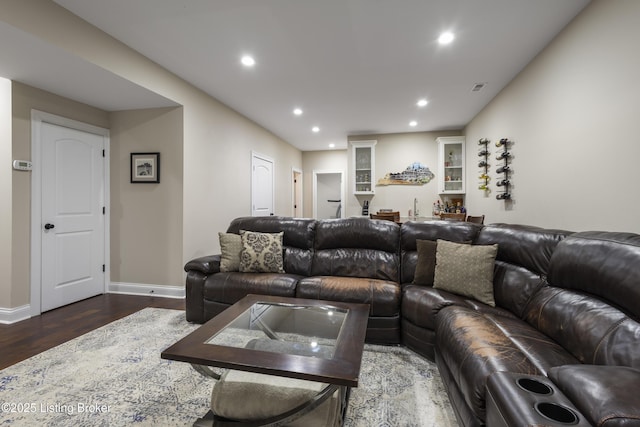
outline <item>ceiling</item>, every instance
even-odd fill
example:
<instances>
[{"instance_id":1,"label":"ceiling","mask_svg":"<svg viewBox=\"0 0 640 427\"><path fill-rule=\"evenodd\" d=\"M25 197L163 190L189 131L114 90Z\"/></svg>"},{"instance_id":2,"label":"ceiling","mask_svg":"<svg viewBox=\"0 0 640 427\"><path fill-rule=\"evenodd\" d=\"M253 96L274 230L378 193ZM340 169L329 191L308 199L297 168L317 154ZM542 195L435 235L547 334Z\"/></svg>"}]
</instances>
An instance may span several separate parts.
<instances>
[{"instance_id":1,"label":"ceiling","mask_svg":"<svg viewBox=\"0 0 640 427\"><path fill-rule=\"evenodd\" d=\"M557 35L587 4L588 0L196 0L54 0L59 4L302 150L327 150L331 144L344 149L349 135L461 129ZM110 109L122 109L120 105L100 100L110 96L94 84L87 103ZM106 72L75 57L74 63L83 73L83 81L92 82L91 73ZM448 45L440 45L436 40L442 31L452 31L456 38ZM257 63L253 68L242 67L240 57L251 54ZM150 103L171 102L149 92ZM470 90L477 83L487 83L479 93ZM428 99L428 106L417 107L418 99ZM296 106L304 113L297 117L292 112ZM310 131L314 125L321 129L316 133Z\"/></svg>"},{"instance_id":2,"label":"ceiling","mask_svg":"<svg viewBox=\"0 0 640 427\"><path fill-rule=\"evenodd\" d=\"M135 84L38 38L0 21L0 76L57 94L108 111L158 107L177 106L174 102Z\"/></svg>"}]
</instances>

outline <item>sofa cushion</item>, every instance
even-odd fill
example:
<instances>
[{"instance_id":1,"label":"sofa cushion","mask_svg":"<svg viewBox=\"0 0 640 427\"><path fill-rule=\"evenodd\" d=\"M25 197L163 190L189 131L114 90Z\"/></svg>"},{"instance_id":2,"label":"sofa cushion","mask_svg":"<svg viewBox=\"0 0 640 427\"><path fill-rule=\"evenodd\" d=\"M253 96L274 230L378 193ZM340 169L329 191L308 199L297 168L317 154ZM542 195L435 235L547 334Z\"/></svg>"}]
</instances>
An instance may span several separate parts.
<instances>
[{"instance_id":1,"label":"sofa cushion","mask_svg":"<svg viewBox=\"0 0 640 427\"><path fill-rule=\"evenodd\" d=\"M474 241L482 227L481 225L467 222L455 221L437 221L415 222L411 221L404 223L401 228L401 239L400 243L402 271L401 272L401 283L409 283L413 282L416 265L418 261L417 246L416 242L419 240L427 240L436 241L440 239L456 242Z\"/></svg>"},{"instance_id":2,"label":"sofa cushion","mask_svg":"<svg viewBox=\"0 0 640 427\"><path fill-rule=\"evenodd\" d=\"M558 244L567 236L571 234L571 231L547 229L531 226L507 224L493 224L484 226L480 231L474 243L480 245L498 244L499 249L496 259L511 264L521 266L539 275L546 275L548 271L551 257Z\"/></svg>"},{"instance_id":3,"label":"sofa cushion","mask_svg":"<svg viewBox=\"0 0 640 427\"><path fill-rule=\"evenodd\" d=\"M240 256L242 249L242 241L241 236L233 233L226 233L218 232L221 251L220 266L220 271L224 272L235 271L239 271L240 263Z\"/></svg>"},{"instance_id":4,"label":"sofa cushion","mask_svg":"<svg viewBox=\"0 0 640 427\"><path fill-rule=\"evenodd\" d=\"M555 342L523 321L514 317L485 314L469 308L449 305L438 313L436 332L437 347L442 360L456 377L456 384L465 398L466 402L480 419L485 419L485 389L487 378L495 372L503 371L534 375L544 374L554 366L577 363L576 359Z\"/></svg>"},{"instance_id":5,"label":"sofa cushion","mask_svg":"<svg viewBox=\"0 0 640 427\"><path fill-rule=\"evenodd\" d=\"M239 271L244 272L271 273L284 273L283 260L283 249L282 244L284 232L274 233L264 233L241 230L240 235L242 243L242 250L240 256L240 262Z\"/></svg>"},{"instance_id":6,"label":"sofa cushion","mask_svg":"<svg viewBox=\"0 0 640 427\"><path fill-rule=\"evenodd\" d=\"M637 389L640 382L640 370L626 367L614 366L578 365L566 365L550 369L549 377L593 425L599 427L636 427L640 426L640 394L632 391Z\"/></svg>"},{"instance_id":7,"label":"sofa cushion","mask_svg":"<svg viewBox=\"0 0 640 427\"><path fill-rule=\"evenodd\" d=\"M370 316L397 316L400 311L400 300L401 294L400 285L392 281L364 278L328 276L302 277L297 285L296 296L300 298L305 298L334 301L365 303L370 305Z\"/></svg>"},{"instance_id":8,"label":"sofa cushion","mask_svg":"<svg viewBox=\"0 0 640 427\"><path fill-rule=\"evenodd\" d=\"M227 304L234 304L246 295L251 294L269 295L289 297L294 297L295 293L296 285L301 277L300 275L273 273L255 273L228 272L224 273L218 273L207 277L203 287L203 295L205 300L209 300Z\"/></svg>"},{"instance_id":9,"label":"sofa cushion","mask_svg":"<svg viewBox=\"0 0 640 427\"><path fill-rule=\"evenodd\" d=\"M242 230L269 233L284 232L283 240L284 254L284 267L285 271L292 274L307 275L311 275L311 269L314 237L317 221L313 219L294 218L275 216L270 216L266 217L244 217L233 219L226 232L238 234Z\"/></svg>"},{"instance_id":10,"label":"sofa cushion","mask_svg":"<svg viewBox=\"0 0 640 427\"><path fill-rule=\"evenodd\" d=\"M640 324L627 316L624 312L588 294L546 285L535 294L526 312L525 319L534 327L560 344L582 363L593 364L622 365L640 368Z\"/></svg>"},{"instance_id":11,"label":"sofa cushion","mask_svg":"<svg viewBox=\"0 0 640 427\"><path fill-rule=\"evenodd\" d=\"M512 313L500 307L492 307L469 298L438 289L416 285L407 285L403 287L402 302L402 317L415 325L435 331L437 314L444 308L453 305L465 307L473 309L481 313L499 315L509 317L515 317Z\"/></svg>"},{"instance_id":12,"label":"sofa cushion","mask_svg":"<svg viewBox=\"0 0 640 427\"><path fill-rule=\"evenodd\" d=\"M346 219L324 220L317 222L315 248L311 276L337 276L367 278L399 282L399 253L398 249L400 226L390 221L373 221L367 218L350 218Z\"/></svg>"},{"instance_id":13,"label":"sofa cushion","mask_svg":"<svg viewBox=\"0 0 640 427\"><path fill-rule=\"evenodd\" d=\"M436 265L434 275L434 288L445 290L457 294L470 297L491 306L495 306L493 291L493 277L495 257L498 249L498 245L491 245L481 246L461 244L442 240L437 240Z\"/></svg>"},{"instance_id":14,"label":"sofa cushion","mask_svg":"<svg viewBox=\"0 0 640 427\"><path fill-rule=\"evenodd\" d=\"M621 308L635 320L640 320L640 285L640 267L640 235L631 233L591 231L576 233L568 237L558 245L552 256L548 276L549 283L555 286L588 293Z\"/></svg>"},{"instance_id":15,"label":"sofa cushion","mask_svg":"<svg viewBox=\"0 0 640 427\"><path fill-rule=\"evenodd\" d=\"M494 297L497 306L502 307L514 313L517 317L522 318L525 314L526 309L536 291L546 285L543 277L536 273L531 271L524 267L512 264L502 261L496 260L495 264L493 281Z\"/></svg>"},{"instance_id":16,"label":"sofa cushion","mask_svg":"<svg viewBox=\"0 0 640 427\"><path fill-rule=\"evenodd\" d=\"M540 374L534 364L530 362L524 353L516 347L508 336L489 318L472 309L456 306L443 308L438 315L438 320L436 330L436 346L443 362L456 379L456 384L464 397L466 403L480 419L485 420L485 387L487 379L492 373L499 371L519 372L525 374Z\"/></svg>"}]
</instances>

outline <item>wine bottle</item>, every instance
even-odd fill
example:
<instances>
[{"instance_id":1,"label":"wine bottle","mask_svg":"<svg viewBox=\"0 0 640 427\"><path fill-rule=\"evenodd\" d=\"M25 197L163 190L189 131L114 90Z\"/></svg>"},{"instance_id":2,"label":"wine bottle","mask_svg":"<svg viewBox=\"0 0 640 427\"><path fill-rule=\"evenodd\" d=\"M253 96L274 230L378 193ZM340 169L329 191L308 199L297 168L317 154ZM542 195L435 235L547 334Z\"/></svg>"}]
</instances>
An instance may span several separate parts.
<instances>
[{"instance_id":1,"label":"wine bottle","mask_svg":"<svg viewBox=\"0 0 640 427\"><path fill-rule=\"evenodd\" d=\"M498 147L504 146L502 145L507 145L509 141L507 138L502 138L504 139L501 139L494 144Z\"/></svg>"},{"instance_id":2,"label":"wine bottle","mask_svg":"<svg viewBox=\"0 0 640 427\"><path fill-rule=\"evenodd\" d=\"M488 188L489 187L485 184L480 184L478 187L478 189L483 190L487 190Z\"/></svg>"},{"instance_id":3,"label":"wine bottle","mask_svg":"<svg viewBox=\"0 0 640 427\"><path fill-rule=\"evenodd\" d=\"M506 151L504 151L497 155L496 158L497 160L501 160L510 157L510 152Z\"/></svg>"},{"instance_id":4,"label":"wine bottle","mask_svg":"<svg viewBox=\"0 0 640 427\"><path fill-rule=\"evenodd\" d=\"M483 138L478 141L478 145L487 145L489 142L489 140L485 138Z\"/></svg>"},{"instance_id":5,"label":"wine bottle","mask_svg":"<svg viewBox=\"0 0 640 427\"><path fill-rule=\"evenodd\" d=\"M511 197L510 193L500 193L502 194L498 194L496 197L497 200L506 200L511 199Z\"/></svg>"},{"instance_id":6,"label":"wine bottle","mask_svg":"<svg viewBox=\"0 0 640 427\"><path fill-rule=\"evenodd\" d=\"M490 179L489 175L488 175L484 173L479 176L479 179L483 180L487 180Z\"/></svg>"},{"instance_id":7,"label":"wine bottle","mask_svg":"<svg viewBox=\"0 0 640 427\"><path fill-rule=\"evenodd\" d=\"M485 161L481 161L478 163L478 167L483 167L488 166L488 163Z\"/></svg>"},{"instance_id":8,"label":"wine bottle","mask_svg":"<svg viewBox=\"0 0 640 427\"><path fill-rule=\"evenodd\" d=\"M486 150L481 150L483 151L478 152L478 156L480 157L488 155L490 153Z\"/></svg>"},{"instance_id":9,"label":"wine bottle","mask_svg":"<svg viewBox=\"0 0 640 427\"><path fill-rule=\"evenodd\" d=\"M510 171L510 167L506 165L501 167L496 170L496 173L500 174L503 173Z\"/></svg>"},{"instance_id":10,"label":"wine bottle","mask_svg":"<svg viewBox=\"0 0 640 427\"><path fill-rule=\"evenodd\" d=\"M505 186L510 184L510 181L507 179L503 179L505 180L502 180L496 183L497 186Z\"/></svg>"}]
</instances>

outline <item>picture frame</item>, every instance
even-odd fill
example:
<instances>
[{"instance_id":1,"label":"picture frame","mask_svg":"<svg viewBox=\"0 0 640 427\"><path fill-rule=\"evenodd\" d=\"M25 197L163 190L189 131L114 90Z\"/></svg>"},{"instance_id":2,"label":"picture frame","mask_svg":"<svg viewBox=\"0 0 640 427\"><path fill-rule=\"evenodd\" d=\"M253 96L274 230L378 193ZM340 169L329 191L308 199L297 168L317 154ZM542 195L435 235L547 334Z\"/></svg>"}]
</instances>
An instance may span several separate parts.
<instances>
[{"instance_id":1,"label":"picture frame","mask_svg":"<svg viewBox=\"0 0 640 427\"><path fill-rule=\"evenodd\" d=\"M160 183L160 152L147 152L145 153L131 153L130 160L130 183Z\"/></svg>"}]
</instances>

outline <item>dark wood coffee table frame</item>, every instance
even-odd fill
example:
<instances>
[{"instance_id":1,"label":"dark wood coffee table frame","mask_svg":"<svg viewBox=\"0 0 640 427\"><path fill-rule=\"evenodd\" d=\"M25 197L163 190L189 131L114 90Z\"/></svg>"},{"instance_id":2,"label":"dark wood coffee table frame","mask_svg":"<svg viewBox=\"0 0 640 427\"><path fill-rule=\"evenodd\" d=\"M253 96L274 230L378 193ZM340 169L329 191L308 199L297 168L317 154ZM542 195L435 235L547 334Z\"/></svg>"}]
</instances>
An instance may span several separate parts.
<instances>
[{"instance_id":1,"label":"dark wood coffee table frame","mask_svg":"<svg viewBox=\"0 0 640 427\"><path fill-rule=\"evenodd\" d=\"M321 403L340 387L341 393L347 400L350 387L357 387L366 332L369 310L369 304L350 303L258 295L250 294L162 352L161 358L190 363L200 373L217 379L218 375L207 367L214 367L239 370L324 383L329 384L323 391L324 397L306 405L306 409L300 408L300 414L308 412ZM344 309L348 311L336 343L333 358L328 359L263 351L246 348L207 344L210 339L245 312L256 303L281 304L287 305ZM275 417L266 425L279 425L281 418ZM286 420L291 421L290 413Z\"/></svg>"}]
</instances>

